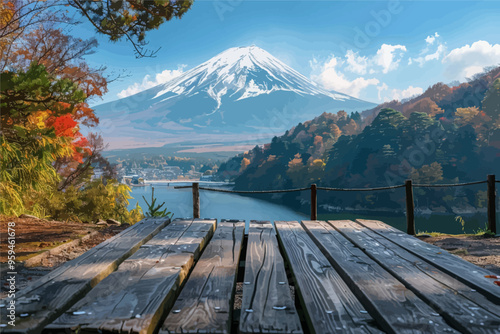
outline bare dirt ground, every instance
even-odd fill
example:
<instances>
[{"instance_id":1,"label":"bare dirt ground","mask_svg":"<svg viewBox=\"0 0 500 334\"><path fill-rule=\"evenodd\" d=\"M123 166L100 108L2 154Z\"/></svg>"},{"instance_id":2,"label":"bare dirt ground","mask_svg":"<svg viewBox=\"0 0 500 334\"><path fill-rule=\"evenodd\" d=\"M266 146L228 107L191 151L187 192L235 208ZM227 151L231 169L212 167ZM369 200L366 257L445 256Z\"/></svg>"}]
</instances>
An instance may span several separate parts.
<instances>
[{"instance_id":1,"label":"bare dirt ground","mask_svg":"<svg viewBox=\"0 0 500 334\"><path fill-rule=\"evenodd\" d=\"M84 224L76 222L70 222L50 221L32 218L21 218L0 216L0 269L1 274L0 281L0 298L4 298L8 287L7 276L3 274L12 270L7 270L8 250L8 223L14 221L16 261L24 261L48 250L85 236L97 231L96 235L76 246L70 247L43 260L43 266L28 268L21 262L16 263L16 289L21 290L31 282L46 274L63 263L79 256L95 246L117 234L130 225L126 224L119 226L101 226L93 224Z\"/></svg>"},{"instance_id":2,"label":"bare dirt ground","mask_svg":"<svg viewBox=\"0 0 500 334\"><path fill-rule=\"evenodd\" d=\"M24 261L28 258L44 251L55 247L72 240L80 238L95 231L103 230L101 227L93 224L85 224L73 222L48 221L43 219L10 217L0 216L0 262L7 262L8 250L8 236L7 231L11 232L15 231L15 253L17 261ZM8 230L8 223L16 224Z\"/></svg>"},{"instance_id":3,"label":"bare dirt ground","mask_svg":"<svg viewBox=\"0 0 500 334\"><path fill-rule=\"evenodd\" d=\"M500 238L487 238L479 236L445 235L432 237L418 237L422 240L446 250L451 253L456 255L469 262L489 270L498 275L500 275Z\"/></svg>"}]
</instances>

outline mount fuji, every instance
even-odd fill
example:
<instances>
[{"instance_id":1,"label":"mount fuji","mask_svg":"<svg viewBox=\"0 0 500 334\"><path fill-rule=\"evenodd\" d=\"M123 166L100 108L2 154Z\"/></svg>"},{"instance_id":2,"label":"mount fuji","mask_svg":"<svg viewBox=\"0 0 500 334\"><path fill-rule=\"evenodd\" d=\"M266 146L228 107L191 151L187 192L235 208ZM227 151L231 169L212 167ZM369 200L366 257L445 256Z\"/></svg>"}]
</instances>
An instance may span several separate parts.
<instances>
[{"instance_id":1,"label":"mount fuji","mask_svg":"<svg viewBox=\"0 0 500 334\"><path fill-rule=\"evenodd\" d=\"M227 149L228 146L240 145L254 145L268 141L272 136L281 134L296 124L313 118L324 112L335 112L342 109L349 112L372 108L376 105L341 93L324 90L313 82L257 46L230 48L198 66L167 82L125 98L97 106L93 108L100 119L99 129L112 149L116 149L159 146L169 144L206 147L212 145L212 150L234 151L239 149Z\"/></svg>"}]
</instances>

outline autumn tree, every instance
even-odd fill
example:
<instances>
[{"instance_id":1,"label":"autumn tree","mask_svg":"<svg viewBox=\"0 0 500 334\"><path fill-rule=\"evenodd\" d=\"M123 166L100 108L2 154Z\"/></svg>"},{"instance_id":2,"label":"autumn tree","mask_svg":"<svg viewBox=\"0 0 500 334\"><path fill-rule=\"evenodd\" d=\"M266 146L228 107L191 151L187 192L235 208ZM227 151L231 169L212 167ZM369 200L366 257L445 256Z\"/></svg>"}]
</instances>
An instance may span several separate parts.
<instances>
[{"instance_id":1,"label":"autumn tree","mask_svg":"<svg viewBox=\"0 0 500 334\"><path fill-rule=\"evenodd\" d=\"M436 183L443 179L443 170L441 164L434 162L429 165L424 165L420 168L416 169L413 167L410 173L410 177L415 183L432 184Z\"/></svg>"},{"instance_id":2,"label":"autumn tree","mask_svg":"<svg viewBox=\"0 0 500 334\"><path fill-rule=\"evenodd\" d=\"M310 181L310 183L319 182L324 174L325 166L326 166L325 162L321 159L313 159L308 167L308 177Z\"/></svg>"},{"instance_id":3,"label":"autumn tree","mask_svg":"<svg viewBox=\"0 0 500 334\"><path fill-rule=\"evenodd\" d=\"M250 160L247 158L243 158L241 162L240 172L244 171L250 163Z\"/></svg>"},{"instance_id":4,"label":"autumn tree","mask_svg":"<svg viewBox=\"0 0 500 334\"><path fill-rule=\"evenodd\" d=\"M500 77L493 82L493 83L488 90L482 103L483 107L483 111L495 122L500 122Z\"/></svg>"},{"instance_id":5,"label":"autumn tree","mask_svg":"<svg viewBox=\"0 0 500 334\"><path fill-rule=\"evenodd\" d=\"M307 173L307 169L303 163L301 155L297 153L294 157L293 159L288 162L288 168L286 172L287 176L291 179L293 185L297 187L303 186L305 179L305 173Z\"/></svg>"},{"instance_id":6,"label":"autumn tree","mask_svg":"<svg viewBox=\"0 0 500 334\"><path fill-rule=\"evenodd\" d=\"M457 108L455 114L455 122L459 127L462 126L472 123L473 119L480 113L480 110L476 107L469 107L467 108Z\"/></svg>"},{"instance_id":7,"label":"autumn tree","mask_svg":"<svg viewBox=\"0 0 500 334\"><path fill-rule=\"evenodd\" d=\"M48 73L43 65L33 63L26 71L8 72L2 73L0 93L1 123L2 129L0 138L2 155L1 162L2 172L0 180L2 195L0 211L9 214L25 209L25 203L30 204L34 200L23 196L36 196L37 192L45 192L60 179L53 166L55 160L69 157L76 159L86 151L86 141L79 132L78 123L73 119L72 114L76 106L84 101L86 97L84 92L74 83L68 79L59 79Z\"/></svg>"},{"instance_id":8,"label":"autumn tree","mask_svg":"<svg viewBox=\"0 0 500 334\"><path fill-rule=\"evenodd\" d=\"M165 22L175 18L181 18L192 6L193 0L166 1L162 0L104 0L100 1L78 0L17 0L7 1L3 0L0 9L2 13L2 19L6 18L0 29L0 39L13 40L27 33L31 29L41 23L53 22L75 25L79 23L69 10L71 9L83 19L91 23L98 33L106 36L112 41L127 39L133 47L137 57L154 56L158 50L150 50L146 49L147 44L146 37L147 32L158 28Z\"/></svg>"},{"instance_id":9,"label":"autumn tree","mask_svg":"<svg viewBox=\"0 0 500 334\"><path fill-rule=\"evenodd\" d=\"M429 97L425 97L423 98L419 98L416 102L408 104L403 106L403 113L408 116L409 115L410 117L412 113L417 112L424 113L432 117L433 117L444 112L436 103L436 102Z\"/></svg>"},{"instance_id":10,"label":"autumn tree","mask_svg":"<svg viewBox=\"0 0 500 334\"><path fill-rule=\"evenodd\" d=\"M330 130L331 135L335 138L339 138L342 133L342 132L338 126L337 124L331 124L329 128Z\"/></svg>"},{"instance_id":11,"label":"autumn tree","mask_svg":"<svg viewBox=\"0 0 500 334\"><path fill-rule=\"evenodd\" d=\"M101 197L108 200L99 204L115 208L113 212L122 216L124 212L131 214L126 208L129 189L118 184L110 179L104 188L90 181L92 166L99 164L109 171L108 176L112 176L112 168L100 154L103 147L102 140L97 136L91 135L86 139L80 132L80 125L93 126L98 123L98 119L88 104L89 99L102 96L107 90L107 79L104 75L104 68L93 69L82 59L98 45L95 39L84 40L68 35L66 27L79 23L72 18L71 8L92 23L99 33L105 34L113 41L125 38L132 43L138 56L153 55L144 50L146 32L159 27L163 22L183 15L191 6L192 1L108 1L50 0L44 1L18 0L1 2L0 41L0 68L2 72L0 92L1 123L0 194L0 213L17 214L26 211L45 216L50 205L41 201L59 196L64 191L86 189L88 194L95 197L102 191L116 196ZM80 197L80 201L88 204L91 199ZM62 205L71 205L61 196ZM88 206L81 204L83 210Z\"/></svg>"},{"instance_id":12,"label":"autumn tree","mask_svg":"<svg viewBox=\"0 0 500 334\"><path fill-rule=\"evenodd\" d=\"M353 135L357 133L358 127L357 123L352 119L347 124L342 127L342 133L344 133L346 135Z\"/></svg>"}]
</instances>

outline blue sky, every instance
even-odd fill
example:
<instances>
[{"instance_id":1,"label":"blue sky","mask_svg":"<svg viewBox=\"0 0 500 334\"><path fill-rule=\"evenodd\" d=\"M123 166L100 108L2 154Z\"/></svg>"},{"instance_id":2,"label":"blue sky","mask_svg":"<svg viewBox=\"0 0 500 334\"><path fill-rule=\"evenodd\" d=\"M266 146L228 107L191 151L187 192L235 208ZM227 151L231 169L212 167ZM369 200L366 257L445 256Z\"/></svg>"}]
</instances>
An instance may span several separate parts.
<instances>
[{"instance_id":1,"label":"blue sky","mask_svg":"<svg viewBox=\"0 0 500 334\"><path fill-rule=\"evenodd\" d=\"M161 48L155 58L135 59L131 45L124 41L112 43L98 36L100 44L97 52L86 57L93 66L107 65L109 73L126 71L129 77L110 83L104 101L96 100L93 105L111 101L157 84L196 66L230 47L252 45L257 45L324 87L376 103L395 98L401 99L420 93L430 85L440 81L447 83L464 80L487 66L500 65L500 25L498 20L500 1L282 1L222 0L208 1L198 0L182 19L167 22L159 30L148 33L149 49ZM82 24L77 32L86 37L95 34L90 24Z\"/></svg>"}]
</instances>

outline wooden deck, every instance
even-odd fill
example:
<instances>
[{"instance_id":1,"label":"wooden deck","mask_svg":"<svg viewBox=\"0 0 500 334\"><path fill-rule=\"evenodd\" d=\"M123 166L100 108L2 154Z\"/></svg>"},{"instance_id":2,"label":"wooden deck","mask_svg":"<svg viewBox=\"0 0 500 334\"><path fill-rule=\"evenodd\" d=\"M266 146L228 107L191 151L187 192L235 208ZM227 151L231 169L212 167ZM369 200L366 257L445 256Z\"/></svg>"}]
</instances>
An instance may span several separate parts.
<instances>
[{"instance_id":1,"label":"wooden deck","mask_svg":"<svg viewBox=\"0 0 500 334\"><path fill-rule=\"evenodd\" d=\"M247 237L244 222L236 220L218 222L214 219L146 219L55 270L16 294L16 326L0 327L1 333L307 333L500 333L500 289L488 275L492 273L380 222L367 220L347 221L302 221L250 222ZM7 301L1 301L2 324ZM235 297L236 286L242 286L242 296Z\"/></svg>"}]
</instances>

